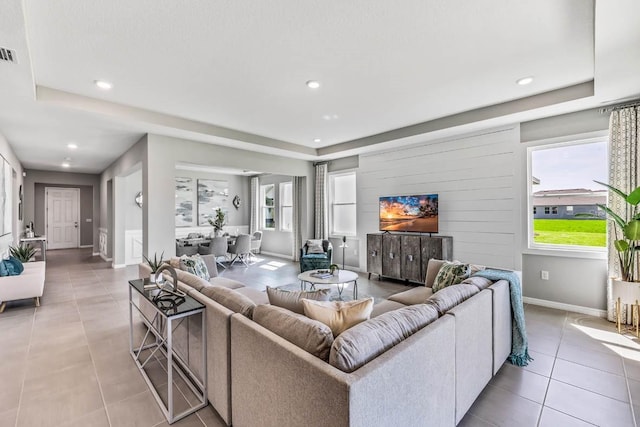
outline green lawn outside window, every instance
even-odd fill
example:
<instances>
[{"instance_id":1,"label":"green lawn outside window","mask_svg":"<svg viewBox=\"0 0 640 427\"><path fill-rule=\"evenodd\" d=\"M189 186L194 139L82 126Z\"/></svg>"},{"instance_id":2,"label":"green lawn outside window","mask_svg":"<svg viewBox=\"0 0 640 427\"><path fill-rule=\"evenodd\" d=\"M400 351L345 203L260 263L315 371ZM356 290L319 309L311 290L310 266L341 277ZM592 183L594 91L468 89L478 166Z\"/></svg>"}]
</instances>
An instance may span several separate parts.
<instances>
[{"instance_id":1,"label":"green lawn outside window","mask_svg":"<svg viewBox=\"0 0 640 427\"><path fill-rule=\"evenodd\" d=\"M534 242L538 244L568 245L581 246L606 247L606 220L584 219L534 219Z\"/></svg>"}]
</instances>

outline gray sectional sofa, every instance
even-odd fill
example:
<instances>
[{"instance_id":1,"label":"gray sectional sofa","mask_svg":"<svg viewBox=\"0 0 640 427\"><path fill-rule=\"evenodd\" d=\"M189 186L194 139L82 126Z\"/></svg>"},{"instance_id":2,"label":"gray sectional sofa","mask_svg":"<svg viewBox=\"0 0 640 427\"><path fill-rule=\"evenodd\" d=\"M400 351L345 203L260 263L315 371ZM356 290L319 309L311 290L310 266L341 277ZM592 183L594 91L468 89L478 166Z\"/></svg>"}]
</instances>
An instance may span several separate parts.
<instances>
[{"instance_id":1,"label":"gray sectional sofa","mask_svg":"<svg viewBox=\"0 0 640 427\"><path fill-rule=\"evenodd\" d=\"M295 344L286 331L296 327L272 328L252 315L270 311L257 306L268 304L267 294L226 279L213 276L209 283L183 271L178 271L179 287L206 306L208 345L208 400L228 425L243 426L454 426L460 421L488 382L506 360L511 350L511 311L508 281L493 282L476 276L433 294L430 287L439 268L438 261L431 260L426 284L395 295L375 305L371 320L360 323L334 339L329 360L324 360ZM215 262L205 256L211 275L217 276ZM198 334L197 329L185 327L181 334ZM149 274L147 265L140 265L141 278ZM347 361L354 369L348 369L335 360ZM200 352L184 350L193 359ZM295 325L297 314L286 318ZM420 313L421 323L416 323L416 313Z\"/></svg>"}]
</instances>

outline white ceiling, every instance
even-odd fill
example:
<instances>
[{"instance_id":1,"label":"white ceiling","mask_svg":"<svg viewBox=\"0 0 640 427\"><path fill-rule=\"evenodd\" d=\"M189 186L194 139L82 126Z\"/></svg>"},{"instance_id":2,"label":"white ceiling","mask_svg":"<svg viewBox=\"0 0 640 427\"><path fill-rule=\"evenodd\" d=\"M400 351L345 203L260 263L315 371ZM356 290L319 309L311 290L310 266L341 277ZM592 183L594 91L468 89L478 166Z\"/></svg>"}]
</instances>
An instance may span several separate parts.
<instances>
[{"instance_id":1,"label":"white ceiling","mask_svg":"<svg viewBox=\"0 0 640 427\"><path fill-rule=\"evenodd\" d=\"M406 0L401 3L379 0L339 1L335 0L261 1L192 0L187 3L170 0L23 0L5 0L0 18L0 45L17 51L19 65L0 63L0 130L6 137L27 169L59 170L64 157L72 156L72 171L99 173L145 133L150 132L307 159L333 158L377 148L375 144L399 143L402 137L426 138L424 124L409 131L402 128L469 111L462 121L474 126L521 121L593 107L640 95L640 30L633 19L640 11L637 0L611 2L579 0L482 0ZM560 94L578 93L520 109L516 101L508 112L478 120L471 113L487 107L560 89ZM95 79L111 80L115 88L107 92L95 88ZM518 86L514 81L529 74L536 79L529 86ZM320 80L320 90L306 88L306 80ZM70 154L65 144L74 140L81 148Z\"/></svg>"}]
</instances>

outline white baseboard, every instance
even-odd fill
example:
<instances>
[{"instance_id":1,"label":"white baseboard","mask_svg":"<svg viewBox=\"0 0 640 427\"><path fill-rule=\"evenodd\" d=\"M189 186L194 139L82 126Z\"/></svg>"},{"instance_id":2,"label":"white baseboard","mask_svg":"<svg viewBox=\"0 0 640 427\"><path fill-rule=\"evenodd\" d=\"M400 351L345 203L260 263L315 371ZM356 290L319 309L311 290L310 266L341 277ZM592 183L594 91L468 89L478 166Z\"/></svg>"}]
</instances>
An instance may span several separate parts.
<instances>
[{"instance_id":1,"label":"white baseboard","mask_svg":"<svg viewBox=\"0 0 640 427\"><path fill-rule=\"evenodd\" d=\"M94 252L93 251L92 256L100 256L100 252Z\"/></svg>"},{"instance_id":2,"label":"white baseboard","mask_svg":"<svg viewBox=\"0 0 640 427\"><path fill-rule=\"evenodd\" d=\"M104 254L100 253L99 256L106 262L111 262L112 260L112 258L107 258Z\"/></svg>"},{"instance_id":3,"label":"white baseboard","mask_svg":"<svg viewBox=\"0 0 640 427\"><path fill-rule=\"evenodd\" d=\"M80 245L79 248L93 248L93 247L92 243L91 245Z\"/></svg>"},{"instance_id":4,"label":"white baseboard","mask_svg":"<svg viewBox=\"0 0 640 427\"><path fill-rule=\"evenodd\" d=\"M126 266L126 264L112 264L112 268L114 269L118 269L125 268Z\"/></svg>"},{"instance_id":5,"label":"white baseboard","mask_svg":"<svg viewBox=\"0 0 640 427\"><path fill-rule=\"evenodd\" d=\"M603 310L569 304L552 301L533 298L527 297L523 297L523 302L529 304L562 310L564 310L603 318L607 318L607 311Z\"/></svg>"}]
</instances>

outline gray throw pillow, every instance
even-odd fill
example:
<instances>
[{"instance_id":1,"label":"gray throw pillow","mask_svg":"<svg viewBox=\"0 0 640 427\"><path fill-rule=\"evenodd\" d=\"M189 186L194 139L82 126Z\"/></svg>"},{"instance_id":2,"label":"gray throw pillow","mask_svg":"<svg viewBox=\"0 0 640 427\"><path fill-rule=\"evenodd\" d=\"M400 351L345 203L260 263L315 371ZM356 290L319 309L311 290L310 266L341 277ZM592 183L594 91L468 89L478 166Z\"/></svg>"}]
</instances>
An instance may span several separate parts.
<instances>
[{"instance_id":1,"label":"gray throw pillow","mask_svg":"<svg viewBox=\"0 0 640 427\"><path fill-rule=\"evenodd\" d=\"M290 291L274 288L267 286L266 290L269 301L270 304L288 309L293 312L304 315L304 307L301 299L303 298L320 301L329 301L331 289L323 289L315 291Z\"/></svg>"},{"instance_id":2,"label":"gray throw pillow","mask_svg":"<svg viewBox=\"0 0 640 427\"><path fill-rule=\"evenodd\" d=\"M260 325L322 360L328 361L330 350L334 340L332 331L328 326L316 320L310 319L303 315L292 312L284 308L271 305L259 305L254 309L253 320Z\"/></svg>"},{"instance_id":3,"label":"gray throw pillow","mask_svg":"<svg viewBox=\"0 0 640 427\"><path fill-rule=\"evenodd\" d=\"M419 304L393 310L366 321L358 324L343 332L335 339L330 351L329 363L336 368L349 373L354 371L434 321L438 319L438 313L433 306L425 304Z\"/></svg>"},{"instance_id":4,"label":"gray throw pillow","mask_svg":"<svg viewBox=\"0 0 640 427\"><path fill-rule=\"evenodd\" d=\"M317 239L307 240L307 254L322 254L325 252L323 246L323 241Z\"/></svg>"},{"instance_id":5,"label":"gray throw pillow","mask_svg":"<svg viewBox=\"0 0 640 427\"><path fill-rule=\"evenodd\" d=\"M201 293L222 305L235 313L239 313L250 319L252 319L254 309L256 305L250 298L231 289L219 286L207 286L201 289Z\"/></svg>"}]
</instances>

